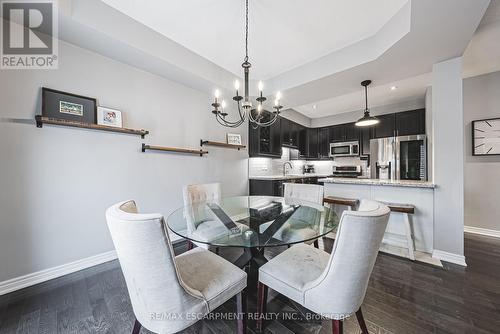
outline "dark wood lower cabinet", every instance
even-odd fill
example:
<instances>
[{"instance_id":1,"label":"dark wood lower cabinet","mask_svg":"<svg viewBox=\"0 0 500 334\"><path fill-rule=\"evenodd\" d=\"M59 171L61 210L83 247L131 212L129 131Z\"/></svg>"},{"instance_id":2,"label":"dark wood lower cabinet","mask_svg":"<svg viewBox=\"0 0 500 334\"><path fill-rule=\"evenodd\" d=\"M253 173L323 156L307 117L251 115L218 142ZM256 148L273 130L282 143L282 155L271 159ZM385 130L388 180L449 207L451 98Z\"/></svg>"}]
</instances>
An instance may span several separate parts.
<instances>
[{"instance_id":1,"label":"dark wood lower cabinet","mask_svg":"<svg viewBox=\"0 0 500 334\"><path fill-rule=\"evenodd\" d=\"M314 184L318 184L318 177L306 177L304 178L293 179L281 180L257 180L253 179L249 180L249 192L250 196L283 196L284 187L284 183L291 183Z\"/></svg>"}]
</instances>

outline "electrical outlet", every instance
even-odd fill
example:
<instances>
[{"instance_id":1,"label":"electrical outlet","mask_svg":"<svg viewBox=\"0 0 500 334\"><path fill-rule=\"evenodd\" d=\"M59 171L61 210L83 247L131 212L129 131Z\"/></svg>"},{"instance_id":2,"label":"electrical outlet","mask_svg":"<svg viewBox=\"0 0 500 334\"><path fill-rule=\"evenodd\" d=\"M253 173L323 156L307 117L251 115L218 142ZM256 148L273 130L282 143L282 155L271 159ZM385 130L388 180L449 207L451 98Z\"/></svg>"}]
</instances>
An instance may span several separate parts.
<instances>
[{"instance_id":1,"label":"electrical outlet","mask_svg":"<svg viewBox=\"0 0 500 334\"><path fill-rule=\"evenodd\" d=\"M263 166L262 168L261 166L261 171L268 171L268 167L267 166Z\"/></svg>"}]
</instances>

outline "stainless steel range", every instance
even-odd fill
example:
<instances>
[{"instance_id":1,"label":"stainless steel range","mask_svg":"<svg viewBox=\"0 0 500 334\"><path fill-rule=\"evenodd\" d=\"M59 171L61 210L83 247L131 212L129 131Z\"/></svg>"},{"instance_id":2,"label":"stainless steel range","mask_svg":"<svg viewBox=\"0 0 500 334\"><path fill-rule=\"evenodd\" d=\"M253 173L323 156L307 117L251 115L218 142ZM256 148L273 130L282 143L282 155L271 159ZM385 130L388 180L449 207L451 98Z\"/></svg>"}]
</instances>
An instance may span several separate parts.
<instances>
[{"instance_id":1,"label":"stainless steel range","mask_svg":"<svg viewBox=\"0 0 500 334\"><path fill-rule=\"evenodd\" d=\"M355 178L356 178L362 175L362 167L360 166L333 166L333 171L332 176L334 177Z\"/></svg>"}]
</instances>

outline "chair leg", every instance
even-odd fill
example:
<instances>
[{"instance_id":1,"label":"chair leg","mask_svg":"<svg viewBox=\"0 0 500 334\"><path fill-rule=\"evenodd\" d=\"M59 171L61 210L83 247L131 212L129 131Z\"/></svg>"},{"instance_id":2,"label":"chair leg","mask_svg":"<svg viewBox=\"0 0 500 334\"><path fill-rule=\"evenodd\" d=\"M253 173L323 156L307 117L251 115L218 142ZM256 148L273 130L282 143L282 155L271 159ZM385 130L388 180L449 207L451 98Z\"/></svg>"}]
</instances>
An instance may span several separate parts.
<instances>
[{"instance_id":1,"label":"chair leg","mask_svg":"<svg viewBox=\"0 0 500 334\"><path fill-rule=\"evenodd\" d=\"M404 215L404 220L406 233L408 249L409 256L410 260L414 261L415 260L414 249L413 240L410 223L409 218L409 216L406 212Z\"/></svg>"},{"instance_id":2,"label":"chair leg","mask_svg":"<svg viewBox=\"0 0 500 334\"><path fill-rule=\"evenodd\" d=\"M356 312L356 316L360 327L362 332L362 334L368 334L368 330L362 313L361 308Z\"/></svg>"},{"instance_id":3,"label":"chair leg","mask_svg":"<svg viewBox=\"0 0 500 334\"><path fill-rule=\"evenodd\" d=\"M187 245L188 251L193 249L193 245L192 241L188 240L187 243Z\"/></svg>"},{"instance_id":4,"label":"chair leg","mask_svg":"<svg viewBox=\"0 0 500 334\"><path fill-rule=\"evenodd\" d=\"M332 333L335 334L343 334L343 321L341 320L332 320Z\"/></svg>"},{"instance_id":5,"label":"chair leg","mask_svg":"<svg viewBox=\"0 0 500 334\"><path fill-rule=\"evenodd\" d=\"M132 334L139 334L140 330L142 326L136 318L132 332Z\"/></svg>"},{"instance_id":6,"label":"chair leg","mask_svg":"<svg viewBox=\"0 0 500 334\"><path fill-rule=\"evenodd\" d=\"M268 287L262 283L260 282L259 281L258 288L258 295L257 312L257 316L258 316L256 328L259 333L263 330L263 317L265 316L267 308L267 303Z\"/></svg>"},{"instance_id":7,"label":"chair leg","mask_svg":"<svg viewBox=\"0 0 500 334\"><path fill-rule=\"evenodd\" d=\"M319 243L317 239L316 239L313 244L314 244L314 247L318 249L319 249Z\"/></svg>"},{"instance_id":8,"label":"chair leg","mask_svg":"<svg viewBox=\"0 0 500 334\"><path fill-rule=\"evenodd\" d=\"M247 307L246 302L247 298L246 294L246 290L242 290L236 297L237 301L237 333L240 334L246 334L247 326Z\"/></svg>"}]
</instances>

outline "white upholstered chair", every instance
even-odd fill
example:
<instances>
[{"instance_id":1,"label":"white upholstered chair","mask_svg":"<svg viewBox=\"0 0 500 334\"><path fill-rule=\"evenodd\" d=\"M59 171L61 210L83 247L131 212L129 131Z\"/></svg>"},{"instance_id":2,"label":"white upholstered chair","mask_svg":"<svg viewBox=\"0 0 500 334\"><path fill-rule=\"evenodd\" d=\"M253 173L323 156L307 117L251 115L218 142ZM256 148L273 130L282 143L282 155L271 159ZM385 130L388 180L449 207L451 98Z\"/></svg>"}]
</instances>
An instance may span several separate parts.
<instances>
[{"instance_id":1,"label":"white upholstered chair","mask_svg":"<svg viewBox=\"0 0 500 334\"><path fill-rule=\"evenodd\" d=\"M217 233L218 231L217 226L210 226L216 223L215 221L205 221L198 219L199 215L195 212L188 211L196 209L191 207L193 204L201 202L216 202L221 199L221 187L220 183L212 183L208 184L197 184L184 186L183 191L183 201L187 211L185 213L187 223L191 233L196 234L196 230L200 230L199 239L210 238L210 232ZM193 242L199 247L207 249L212 249L207 243L197 242ZM188 249L192 248L193 243L188 240ZM217 248L214 249L217 253Z\"/></svg>"},{"instance_id":2,"label":"white upholstered chair","mask_svg":"<svg viewBox=\"0 0 500 334\"><path fill-rule=\"evenodd\" d=\"M360 308L364 298L369 280L387 224L390 212L388 207L378 202L361 200L358 211L344 211L337 232L337 236L331 254L304 244L298 244L285 251L269 261L259 269L259 312L265 313L265 309L268 287L284 295L312 311L332 320L333 333L342 333L342 320L355 312L363 333L368 333L363 318ZM262 328L261 320L257 327Z\"/></svg>"},{"instance_id":3,"label":"white upholstered chair","mask_svg":"<svg viewBox=\"0 0 500 334\"><path fill-rule=\"evenodd\" d=\"M284 183L284 198L286 204L300 205L302 203L313 203L322 206L323 202L324 188L320 185L289 183ZM316 209L304 208L289 218L295 222L292 223L296 224L305 223L302 229L287 229L289 222L288 222L278 231L275 237L288 240L292 242L295 240L304 240L317 235L316 231L308 228L308 220L311 219L310 214L317 213ZM261 232L265 231L272 222L269 222L261 225ZM315 247L319 249L318 240L310 240L305 243L310 244L314 243Z\"/></svg>"},{"instance_id":4,"label":"white upholstered chair","mask_svg":"<svg viewBox=\"0 0 500 334\"><path fill-rule=\"evenodd\" d=\"M136 319L132 333L137 334L142 326L152 332L161 334L176 333L192 325L202 316L209 313L231 298L237 295L238 314L245 314L245 299L243 293L247 283L246 273L224 259L202 248L196 248L178 256L174 254L164 219L161 214L139 214L134 201L126 201L110 207L106 212L106 219L125 279ZM246 327L244 317L238 319L238 329L245 333Z\"/></svg>"}]
</instances>

